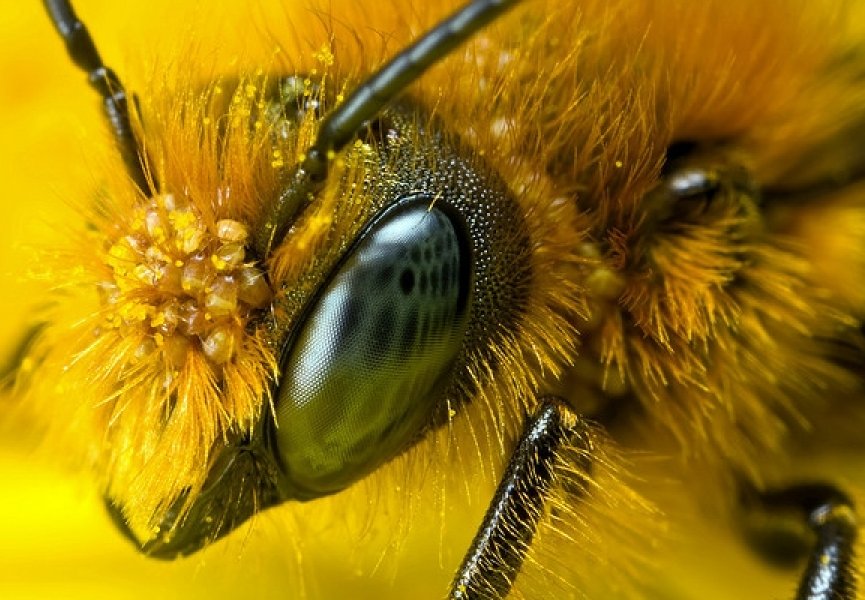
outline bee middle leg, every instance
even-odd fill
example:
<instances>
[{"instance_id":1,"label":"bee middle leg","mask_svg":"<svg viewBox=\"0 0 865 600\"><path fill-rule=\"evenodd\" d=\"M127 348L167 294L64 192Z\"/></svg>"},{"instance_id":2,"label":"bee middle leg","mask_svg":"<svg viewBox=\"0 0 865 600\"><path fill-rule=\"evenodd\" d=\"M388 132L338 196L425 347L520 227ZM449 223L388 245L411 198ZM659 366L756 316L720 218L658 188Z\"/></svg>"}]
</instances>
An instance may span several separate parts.
<instances>
[{"instance_id":1,"label":"bee middle leg","mask_svg":"<svg viewBox=\"0 0 865 600\"><path fill-rule=\"evenodd\" d=\"M856 581L854 548L858 531L858 527L852 499L832 485L821 483L806 483L761 493L747 499L749 511L761 513L775 522L775 526L755 537L752 530L751 537L757 548L767 559L780 563L795 562L804 554L808 553L808 561L799 583L795 600L854 600L856 596ZM781 543L773 538L778 532L772 530L785 521L789 521L791 516L798 526L811 532L810 550L788 537Z\"/></svg>"},{"instance_id":2,"label":"bee middle leg","mask_svg":"<svg viewBox=\"0 0 865 600\"><path fill-rule=\"evenodd\" d=\"M450 598L461 600L494 600L506 597L518 575L543 513L545 504L556 481L562 476L562 455L574 452L589 456L593 442L589 426L561 400L553 397L544 397L528 421L476 535L452 583Z\"/></svg>"}]
</instances>

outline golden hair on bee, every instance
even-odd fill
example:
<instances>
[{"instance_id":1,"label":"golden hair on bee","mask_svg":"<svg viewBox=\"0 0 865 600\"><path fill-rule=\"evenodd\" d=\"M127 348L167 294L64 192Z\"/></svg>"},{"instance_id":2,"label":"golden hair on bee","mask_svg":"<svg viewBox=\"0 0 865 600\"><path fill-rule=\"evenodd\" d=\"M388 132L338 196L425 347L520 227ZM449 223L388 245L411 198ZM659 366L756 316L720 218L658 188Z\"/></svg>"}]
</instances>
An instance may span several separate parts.
<instances>
[{"instance_id":1,"label":"golden hair on bee","mask_svg":"<svg viewBox=\"0 0 865 600\"><path fill-rule=\"evenodd\" d=\"M65 2L45 2L69 47L90 59L85 69L106 101L129 111L127 138L115 127L93 197L70 199L81 217L70 245L47 260L45 280L62 275L21 379L25 403L44 416L56 443L84 455L121 530L145 554L172 559L212 544L264 510L295 514L296 522L267 535L300 538L308 515L372 514L370 524L396 512L400 536L429 514L440 523L443 567L457 572L451 597L688 597L696 592L677 578L706 567L682 556L706 530L763 571L761 515L802 513L793 527L816 532L788 572L754 575L747 598L814 588L825 574L839 598L855 599L857 531L853 515L865 482L844 475L832 452L838 437L861 455L865 294L865 8L857 1L526 1L478 26L348 132L349 143L321 146L331 116L345 109L384 64L462 6L455 1L380 6L363 2L261 4L250 11L257 47L210 50L198 31L145 67L112 73L73 40ZM469 507L475 540L448 524L452 504ZM805 564L813 547L840 556L838 567ZM97 47L113 33L90 28Z\"/></svg>"}]
</instances>

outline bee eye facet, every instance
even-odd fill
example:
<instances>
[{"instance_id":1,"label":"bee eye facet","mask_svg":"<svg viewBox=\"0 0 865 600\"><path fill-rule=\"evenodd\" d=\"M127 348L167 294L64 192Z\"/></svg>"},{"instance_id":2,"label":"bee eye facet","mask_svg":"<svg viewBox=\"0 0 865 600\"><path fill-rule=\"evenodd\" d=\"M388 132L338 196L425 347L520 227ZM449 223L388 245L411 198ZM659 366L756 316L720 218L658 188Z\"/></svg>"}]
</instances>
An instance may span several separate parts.
<instances>
[{"instance_id":1,"label":"bee eye facet","mask_svg":"<svg viewBox=\"0 0 865 600\"><path fill-rule=\"evenodd\" d=\"M275 453L285 472L294 496L310 498L338 491L375 469L400 451L420 433L449 384L453 365L461 350L467 321L471 283L469 247L464 227L448 211L430 207L431 199L425 196L401 201L374 221L340 265L306 313L284 350L282 365L283 374L276 405Z\"/></svg>"}]
</instances>

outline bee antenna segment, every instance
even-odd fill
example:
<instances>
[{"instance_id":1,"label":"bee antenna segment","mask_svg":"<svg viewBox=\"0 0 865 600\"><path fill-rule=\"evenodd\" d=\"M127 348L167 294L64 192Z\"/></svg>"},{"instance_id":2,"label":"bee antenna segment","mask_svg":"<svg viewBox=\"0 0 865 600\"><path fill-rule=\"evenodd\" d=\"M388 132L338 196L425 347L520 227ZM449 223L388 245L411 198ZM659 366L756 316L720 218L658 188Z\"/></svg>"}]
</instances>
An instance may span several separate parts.
<instances>
[{"instance_id":1,"label":"bee antenna segment","mask_svg":"<svg viewBox=\"0 0 865 600\"><path fill-rule=\"evenodd\" d=\"M68 0L42 0L58 32L65 42L69 56L77 66L88 74L90 84L102 97L107 116L129 175L141 190L149 189L145 166L146 160L144 151L135 136L131 123L129 111L129 95L114 71L104 64L86 27L76 14Z\"/></svg>"},{"instance_id":2,"label":"bee antenna segment","mask_svg":"<svg viewBox=\"0 0 865 600\"><path fill-rule=\"evenodd\" d=\"M447 18L393 58L362 84L335 110L324 119L314 144L307 152L304 160L289 179L289 186L272 207L256 241L256 249L263 257L268 255L274 241L280 239L288 225L287 216L291 215L320 189L327 177L330 158L351 140L363 124L380 112L386 104L424 73L429 67L443 58L493 20L517 4L521 0L474 0Z\"/></svg>"}]
</instances>

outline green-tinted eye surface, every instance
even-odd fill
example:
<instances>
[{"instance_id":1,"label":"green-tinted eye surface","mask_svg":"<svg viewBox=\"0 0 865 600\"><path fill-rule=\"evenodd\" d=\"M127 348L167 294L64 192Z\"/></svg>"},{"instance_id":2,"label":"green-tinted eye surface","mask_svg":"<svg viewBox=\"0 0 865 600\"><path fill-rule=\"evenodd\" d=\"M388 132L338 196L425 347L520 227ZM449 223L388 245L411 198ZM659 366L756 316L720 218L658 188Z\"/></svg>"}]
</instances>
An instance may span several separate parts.
<instances>
[{"instance_id":1,"label":"green-tinted eye surface","mask_svg":"<svg viewBox=\"0 0 865 600\"><path fill-rule=\"evenodd\" d=\"M402 450L429 422L431 413L451 379L452 366L461 349L468 315L467 305L471 283L469 250L463 227L438 208L429 209L429 197L402 203L386 212L360 238L315 301L283 355L283 375L276 403L277 425L275 439L280 462L297 497L310 498L338 491L370 472Z\"/></svg>"}]
</instances>

